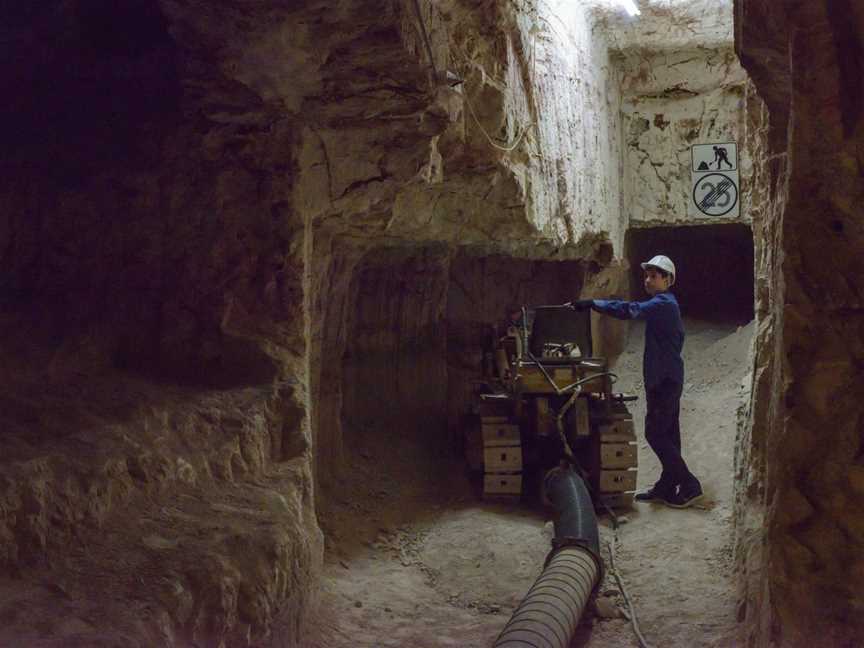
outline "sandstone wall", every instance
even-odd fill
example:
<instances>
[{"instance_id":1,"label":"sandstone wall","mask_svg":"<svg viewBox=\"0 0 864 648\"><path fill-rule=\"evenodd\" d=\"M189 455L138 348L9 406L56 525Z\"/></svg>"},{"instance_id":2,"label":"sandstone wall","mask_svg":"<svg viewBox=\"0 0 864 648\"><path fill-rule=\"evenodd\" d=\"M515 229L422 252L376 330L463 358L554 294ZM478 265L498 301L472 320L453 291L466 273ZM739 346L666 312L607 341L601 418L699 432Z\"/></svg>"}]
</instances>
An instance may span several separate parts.
<instances>
[{"instance_id":1,"label":"sandstone wall","mask_svg":"<svg viewBox=\"0 0 864 648\"><path fill-rule=\"evenodd\" d=\"M243 49L271 19L290 23L300 18L282 11L268 16L225 5L137 0L129 3L49 2L20 11L4 10L3 78L5 102L0 218L2 325L4 331L2 493L0 497L0 569L5 595L1 644L14 645L98 644L109 634L126 645L235 644L268 637L280 610L288 633L296 635L322 561L322 538L315 518L306 379L303 307L304 223L292 206L298 128L282 98L243 84L232 48Z\"/></svg>"},{"instance_id":2,"label":"sandstone wall","mask_svg":"<svg viewBox=\"0 0 864 648\"><path fill-rule=\"evenodd\" d=\"M342 46L366 54L352 62L363 73L344 77L332 61L318 69L324 83L341 91L309 97L307 126L302 133L301 178L294 201L315 222L324 222L335 231L391 240L436 241L457 245L480 244L525 256L545 254L556 247L575 246L594 238L621 238L617 224L618 188L616 85L610 75L605 45L591 34L589 17L580 13L572 25L556 22L557 17L490 3L484 12L469 3L451 2L423 9L423 18L432 42L436 71L452 70L464 82L452 88L430 84L431 70L413 13L407 6L395 11L393 31L385 31L382 15L375 29ZM401 74L398 85L390 81ZM383 48L385 37L393 40Z\"/></svg>"},{"instance_id":3,"label":"sandstone wall","mask_svg":"<svg viewBox=\"0 0 864 648\"><path fill-rule=\"evenodd\" d=\"M698 218L690 213L691 190L691 147L695 144L738 142L740 183L746 190L751 184L749 155L743 144L742 112L745 76L730 45L723 47L647 51L643 49L625 51L620 54L620 69L623 98L622 128L625 135L623 209L629 216L631 228L671 224L714 224L749 220L749 201L746 194L742 197L740 218L706 216Z\"/></svg>"},{"instance_id":4,"label":"sandstone wall","mask_svg":"<svg viewBox=\"0 0 864 648\"><path fill-rule=\"evenodd\" d=\"M669 50L687 50L698 44L708 50L727 48L733 39L733 0L689 0L685 2L674 0L658 0L653 2L635 2L642 12L633 18L612 2L613 8L602 12L601 20L607 31L614 33L610 38L612 48L619 51L634 50L656 51Z\"/></svg>"},{"instance_id":5,"label":"sandstone wall","mask_svg":"<svg viewBox=\"0 0 864 648\"><path fill-rule=\"evenodd\" d=\"M4 332L4 441L0 541L3 575L27 579L13 613L4 610L4 641L99 643L103 636L92 610L110 610L116 632L130 644L238 643L264 641L278 625L287 640L298 636L322 558L313 479L337 470L346 446L343 412L369 420L385 413L367 381L365 359L391 380L389 358L400 353L395 382L401 412L417 417L443 402L446 269L459 246L525 258L609 260L610 247L620 248L617 93L603 43L594 38L587 15L565 26L553 12L487 2L420 3L438 69L451 69L465 79L455 90L433 81L411 1L205 3L195 0L136 0L121 4L75 0L41 4L4 14L2 123L7 147L0 180L0 294ZM66 624L35 624L22 610L51 609L55 591L38 583L59 583L67 595ZM399 392L398 376L427 376L422 390ZM416 334L429 344L437 359L418 348L401 354Z\"/></svg>"},{"instance_id":6,"label":"sandstone wall","mask_svg":"<svg viewBox=\"0 0 864 648\"><path fill-rule=\"evenodd\" d=\"M447 403L447 328L446 313L450 258L443 245L430 248L372 250L360 261L349 288L351 307L344 354L341 359L344 370L342 388L344 398L343 421L346 433L343 443L352 446L352 435L385 437L390 434L397 438L418 440L430 456L440 457L450 448L443 433Z\"/></svg>"},{"instance_id":7,"label":"sandstone wall","mask_svg":"<svg viewBox=\"0 0 864 648\"><path fill-rule=\"evenodd\" d=\"M536 11L519 14L516 19L522 52L521 72L526 95L533 105L530 113L523 115L516 111L517 119L534 123L534 128L528 131L527 160L514 161L514 170L520 168L527 194L526 211L543 232L562 242L578 243L586 237L601 234L611 242L616 253L622 246L625 222L620 213L621 188L620 158L621 138L619 117L621 102L619 83L603 32L595 29L596 17L575 2L538 3ZM512 88L519 88L514 79L507 84Z\"/></svg>"},{"instance_id":8,"label":"sandstone wall","mask_svg":"<svg viewBox=\"0 0 864 648\"><path fill-rule=\"evenodd\" d=\"M590 239L608 239L618 246L623 235L618 209L620 197L619 176L618 84L612 73L605 42L600 34L592 31L593 17L571 3L542 3L535 8L499 3L485 3L481 11L470 3L442 3L440 27L429 15L433 38L443 42L436 51L437 68L451 70L464 81L446 96L452 124L430 145L442 158L422 180L400 191L386 232L398 236L444 240L456 244L489 244L522 256L542 256L553 246L577 246Z\"/></svg>"},{"instance_id":9,"label":"sandstone wall","mask_svg":"<svg viewBox=\"0 0 864 648\"><path fill-rule=\"evenodd\" d=\"M468 247L475 258L495 255L563 261L581 259L609 261L611 251L623 247L623 227L619 212L618 100L617 79L611 74L605 43L591 32L591 17L580 10L563 19L548 5L536 10L496 3L449 2L422 6L423 19L430 38L436 71L453 71L463 82L454 87L430 84L431 68L411 4L393 5L393 14L376 14L377 22L344 47L369 53L354 60L350 77L332 61L320 67L324 86L340 90L311 96L299 144L299 178L294 191L294 204L307 218L310 373L317 472L325 483L340 470L346 444L346 416L370 419L372 403L382 400L363 391L350 395L345 385L356 383L351 339L355 324L377 322L383 375L401 373L393 353L400 348L399 336L388 340L385 333L402 316L382 306L384 295L394 299L421 286L378 284L389 287L371 301L379 306L362 315L363 304L343 292L362 289L374 265L383 276L404 274L401 258L414 258L418 247L443 250L442 268ZM537 298L514 286L498 285L494 299L506 304L517 297L529 303ZM382 428L396 426L395 412L417 410L406 394L395 411L375 410L390 420ZM422 382L434 393L448 382L437 370ZM459 281L459 273L443 269L445 281ZM393 42L386 48L380 45L384 33ZM383 31L386 17L392 18L392 29ZM386 381L379 386L384 394L392 386ZM422 297L410 309L416 317ZM504 314L487 312L494 319Z\"/></svg>"},{"instance_id":10,"label":"sandstone wall","mask_svg":"<svg viewBox=\"0 0 864 648\"><path fill-rule=\"evenodd\" d=\"M733 51L732 0L693 0L686 2L653 2L640 4L641 14L631 18L619 10L600 12L597 19L608 43L621 90L622 173L621 208L629 227L651 227L672 224L716 224L736 220L712 217L696 218L689 214L687 207L691 192L691 148L693 144L737 141L739 145L739 166L741 178L741 222L748 222L752 171L748 151L744 144L743 99L746 77Z\"/></svg>"},{"instance_id":11,"label":"sandstone wall","mask_svg":"<svg viewBox=\"0 0 864 648\"><path fill-rule=\"evenodd\" d=\"M864 636L861 583L864 578L864 508L861 503L864 456L860 369L864 350L864 312L860 287L864 272L861 253L864 231L858 206L862 198L861 153L864 132L861 93L864 62L864 13L857 3L817 1L807 3L742 0L736 1L736 48L768 111L755 98L747 101L751 124L761 128L758 170L766 199L753 218L757 245L757 306L759 321L749 426L745 426L737 462L739 474L739 562L744 577L740 618L745 622L748 646L853 646Z\"/></svg>"}]
</instances>

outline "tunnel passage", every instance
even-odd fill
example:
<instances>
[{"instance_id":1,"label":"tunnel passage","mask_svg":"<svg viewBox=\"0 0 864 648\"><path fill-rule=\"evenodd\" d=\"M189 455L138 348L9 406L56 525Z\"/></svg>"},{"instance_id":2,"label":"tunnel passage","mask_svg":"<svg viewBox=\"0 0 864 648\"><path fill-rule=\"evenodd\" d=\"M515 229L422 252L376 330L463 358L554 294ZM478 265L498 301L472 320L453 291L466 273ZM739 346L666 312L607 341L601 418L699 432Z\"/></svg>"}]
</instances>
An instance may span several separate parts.
<instances>
[{"instance_id":1,"label":"tunnel passage","mask_svg":"<svg viewBox=\"0 0 864 648\"><path fill-rule=\"evenodd\" d=\"M365 252L351 269L341 326L324 340L321 395L324 428L338 425L339 435L324 429L321 437L323 444L339 443L344 457L355 455L357 446L379 445L383 441L420 445L430 457L453 453L462 418L470 409L472 392L482 373L483 345L494 322L503 320L510 306L561 303L578 297L585 277L585 263L578 261L542 261L450 250L442 246L378 248ZM330 419L336 407L338 422Z\"/></svg>"},{"instance_id":2,"label":"tunnel passage","mask_svg":"<svg viewBox=\"0 0 864 648\"><path fill-rule=\"evenodd\" d=\"M625 241L625 253L631 266L630 289L632 298L641 300L645 295L640 263L658 254L665 254L675 262L678 275L673 290L680 303L683 316L718 322L746 323L754 318L754 257L752 233L749 226L741 224L721 224L677 227L659 227L628 230Z\"/></svg>"},{"instance_id":3,"label":"tunnel passage","mask_svg":"<svg viewBox=\"0 0 864 648\"><path fill-rule=\"evenodd\" d=\"M440 454L443 448L446 402L446 368L445 363L446 329L444 321L447 287L448 256L444 248L377 248L365 254L354 269L349 287L349 309L346 320L345 345L342 357L342 403L341 424L346 455L353 455L358 444L365 446L418 441L432 457Z\"/></svg>"}]
</instances>

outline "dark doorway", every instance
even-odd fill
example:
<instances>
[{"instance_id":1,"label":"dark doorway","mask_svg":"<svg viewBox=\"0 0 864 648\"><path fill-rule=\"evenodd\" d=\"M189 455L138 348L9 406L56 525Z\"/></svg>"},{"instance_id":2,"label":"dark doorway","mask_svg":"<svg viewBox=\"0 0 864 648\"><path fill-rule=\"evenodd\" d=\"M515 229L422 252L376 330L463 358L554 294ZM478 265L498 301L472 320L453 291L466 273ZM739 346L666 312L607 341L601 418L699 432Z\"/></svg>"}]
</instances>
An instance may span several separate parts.
<instances>
[{"instance_id":1,"label":"dark doorway","mask_svg":"<svg viewBox=\"0 0 864 648\"><path fill-rule=\"evenodd\" d=\"M644 298L641 263L658 254L669 256L675 263L678 275L673 291L678 298L684 316L712 321L743 323L749 322L754 317L754 258L752 232L749 226L741 224L725 224L632 229L628 231L625 242L625 251L632 268L630 286L632 299Z\"/></svg>"}]
</instances>

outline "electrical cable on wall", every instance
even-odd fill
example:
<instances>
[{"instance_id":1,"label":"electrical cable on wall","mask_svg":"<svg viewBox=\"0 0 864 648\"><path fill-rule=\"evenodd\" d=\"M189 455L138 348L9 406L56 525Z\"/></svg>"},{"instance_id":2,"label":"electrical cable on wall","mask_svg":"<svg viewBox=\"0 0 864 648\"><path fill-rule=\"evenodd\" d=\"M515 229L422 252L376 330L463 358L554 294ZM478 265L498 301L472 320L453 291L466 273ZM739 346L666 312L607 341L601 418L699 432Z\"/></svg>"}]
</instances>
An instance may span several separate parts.
<instances>
[{"instance_id":1,"label":"electrical cable on wall","mask_svg":"<svg viewBox=\"0 0 864 648\"><path fill-rule=\"evenodd\" d=\"M516 149L519 145L523 137L534 124L534 122L530 122L521 128L521 131L515 140L511 145L503 146L496 143L483 127L476 115L472 104L466 93L463 95L472 117L477 126L489 143L496 149L506 152L510 152Z\"/></svg>"},{"instance_id":2,"label":"electrical cable on wall","mask_svg":"<svg viewBox=\"0 0 864 648\"><path fill-rule=\"evenodd\" d=\"M498 144L485 129L477 116L467 91L463 93L463 97L473 120L490 145L499 150L506 152L511 152L517 148L526 134L532 126L536 125L536 121L532 121L518 127L517 135L515 139L511 144L505 145ZM462 61L466 68L470 68L471 64L466 54L463 52L454 44L453 49L462 57ZM536 40L536 33L532 33L532 68L535 60ZM466 79L468 75L463 72L461 76ZM506 86L506 84L502 83L500 85ZM534 76L536 79L536 72Z\"/></svg>"}]
</instances>

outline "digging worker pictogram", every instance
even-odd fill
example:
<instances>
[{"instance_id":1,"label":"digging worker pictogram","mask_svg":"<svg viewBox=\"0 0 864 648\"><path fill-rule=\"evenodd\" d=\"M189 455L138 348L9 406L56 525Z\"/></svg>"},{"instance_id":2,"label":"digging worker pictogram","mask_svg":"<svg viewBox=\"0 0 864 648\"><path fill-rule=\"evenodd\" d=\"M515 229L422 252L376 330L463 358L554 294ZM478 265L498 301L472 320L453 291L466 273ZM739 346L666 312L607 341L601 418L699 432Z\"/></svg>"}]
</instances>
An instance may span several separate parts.
<instances>
[{"instance_id":1,"label":"digging worker pictogram","mask_svg":"<svg viewBox=\"0 0 864 648\"><path fill-rule=\"evenodd\" d=\"M727 151L725 147L719 146L714 146L713 149L715 154L714 161L716 164L717 171L718 169L719 171L721 163L725 163L730 169L734 168L732 164L729 160Z\"/></svg>"},{"instance_id":2,"label":"digging worker pictogram","mask_svg":"<svg viewBox=\"0 0 864 648\"><path fill-rule=\"evenodd\" d=\"M635 499L643 502L658 501L676 508L687 508L702 498L702 489L699 481L690 471L682 455L679 416L684 374L683 360L681 354L685 335L677 299L669 290L675 282L676 270L673 262L667 256L657 255L641 265L645 273L644 286L651 298L646 301L630 301L590 299L576 301L569 304L576 310L592 309L619 319L640 319L646 322L643 364L647 410L645 422L645 437L663 466L661 476L651 489L636 494Z\"/></svg>"}]
</instances>

